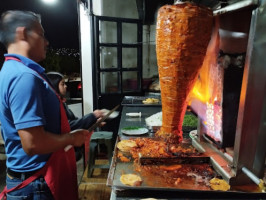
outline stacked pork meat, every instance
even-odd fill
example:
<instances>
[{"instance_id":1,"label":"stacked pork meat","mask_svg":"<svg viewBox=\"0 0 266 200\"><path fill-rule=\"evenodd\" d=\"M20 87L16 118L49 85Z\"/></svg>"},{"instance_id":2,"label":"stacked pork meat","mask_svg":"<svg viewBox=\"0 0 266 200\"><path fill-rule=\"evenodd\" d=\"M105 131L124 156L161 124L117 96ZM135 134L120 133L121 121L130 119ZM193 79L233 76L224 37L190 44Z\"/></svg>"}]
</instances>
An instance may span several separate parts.
<instances>
[{"instance_id":1,"label":"stacked pork meat","mask_svg":"<svg viewBox=\"0 0 266 200\"><path fill-rule=\"evenodd\" d=\"M180 143L183 139L182 125L187 106L187 97L193 86L203 62L211 35L213 22L213 17L212 12L210 9L190 3L182 3L175 5L166 5L160 8L158 14L156 32L156 49L157 59L161 89L162 111L163 115L162 120L162 126L156 134L156 136L170 143Z\"/></svg>"}]
</instances>

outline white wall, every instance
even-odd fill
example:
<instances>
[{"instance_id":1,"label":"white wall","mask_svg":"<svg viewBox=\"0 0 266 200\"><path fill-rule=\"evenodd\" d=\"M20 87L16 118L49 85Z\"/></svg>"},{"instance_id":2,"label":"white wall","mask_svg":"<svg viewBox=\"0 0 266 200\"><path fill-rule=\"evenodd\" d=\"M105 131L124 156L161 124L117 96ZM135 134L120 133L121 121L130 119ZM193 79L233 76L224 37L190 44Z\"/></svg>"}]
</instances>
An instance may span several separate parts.
<instances>
[{"instance_id":1,"label":"white wall","mask_svg":"<svg viewBox=\"0 0 266 200\"><path fill-rule=\"evenodd\" d=\"M86 9L82 3L80 1L79 6L80 35L81 45L80 43L81 55L82 74L83 88L82 86L83 94L83 109L84 115L93 111L93 94L92 81L92 77L91 48L91 39L90 24L89 15Z\"/></svg>"},{"instance_id":2,"label":"white wall","mask_svg":"<svg viewBox=\"0 0 266 200\"><path fill-rule=\"evenodd\" d=\"M92 52L91 44L92 46L91 26L89 12L89 8L86 8L84 4L80 1L78 3L79 12L79 16L80 38L81 59L82 73L83 88L82 86L83 98L83 113L86 114L93 112L93 97L92 72L92 56L91 58ZM100 0L93 0L93 11L95 15L101 15L101 9L102 1Z\"/></svg>"},{"instance_id":3,"label":"white wall","mask_svg":"<svg viewBox=\"0 0 266 200\"><path fill-rule=\"evenodd\" d=\"M138 13L136 4L136 0L102 0L102 15L105 16L115 17L128 18L138 19Z\"/></svg>"},{"instance_id":4,"label":"white wall","mask_svg":"<svg viewBox=\"0 0 266 200\"><path fill-rule=\"evenodd\" d=\"M74 114L76 117L81 118L82 116L82 104L80 103L76 103L74 104L69 104L68 106Z\"/></svg>"}]
</instances>

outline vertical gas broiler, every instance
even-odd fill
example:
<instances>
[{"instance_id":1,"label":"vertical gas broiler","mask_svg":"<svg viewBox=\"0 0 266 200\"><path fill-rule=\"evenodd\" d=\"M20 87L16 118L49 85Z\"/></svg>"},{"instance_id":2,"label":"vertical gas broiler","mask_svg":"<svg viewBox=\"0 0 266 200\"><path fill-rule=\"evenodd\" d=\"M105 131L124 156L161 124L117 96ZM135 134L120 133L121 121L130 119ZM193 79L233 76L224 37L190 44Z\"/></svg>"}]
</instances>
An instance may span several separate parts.
<instances>
[{"instance_id":1,"label":"vertical gas broiler","mask_svg":"<svg viewBox=\"0 0 266 200\"><path fill-rule=\"evenodd\" d=\"M204 63L192 92L191 93L190 106L198 115L200 120L197 132L192 132L193 144L206 153L210 155L216 170L232 185L242 185L253 182L261 186L265 180L266 128L266 30L265 22L266 18L266 1L248 0L236 2L218 10L214 11L215 19L215 26Z\"/></svg>"}]
</instances>

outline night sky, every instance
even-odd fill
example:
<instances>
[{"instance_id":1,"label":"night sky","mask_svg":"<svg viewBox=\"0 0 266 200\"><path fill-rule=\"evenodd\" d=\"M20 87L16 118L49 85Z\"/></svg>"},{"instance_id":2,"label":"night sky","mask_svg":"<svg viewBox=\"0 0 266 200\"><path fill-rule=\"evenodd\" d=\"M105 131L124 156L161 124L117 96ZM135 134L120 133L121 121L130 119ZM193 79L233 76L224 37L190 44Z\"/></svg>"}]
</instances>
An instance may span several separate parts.
<instances>
[{"instance_id":1,"label":"night sky","mask_svg":"<svg viewBox=\"0 0 266 200\"><path fill-rule=\"evenodd\" d=\"M57 5L48 5L44 3L40 0L0 0L0 13L2 14L4 11L12 9L21 10L27 10L32 11L41 15L42 19L42 24L44 28L46 36L50 44L50 47L57 48L68 48L79 49L79 32L78 23L77 4L77 0L58 0Z\"/></svg>"}]
</instances>

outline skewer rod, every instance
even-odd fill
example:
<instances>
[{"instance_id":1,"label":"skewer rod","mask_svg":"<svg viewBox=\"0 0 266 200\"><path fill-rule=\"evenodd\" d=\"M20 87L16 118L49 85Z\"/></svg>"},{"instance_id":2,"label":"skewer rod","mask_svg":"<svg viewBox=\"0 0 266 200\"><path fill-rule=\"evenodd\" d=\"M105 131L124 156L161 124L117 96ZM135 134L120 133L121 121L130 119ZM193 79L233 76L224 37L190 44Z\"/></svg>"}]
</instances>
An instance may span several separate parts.
<instances>
[{"instance_id":1,"label":"skewer rod","mask_svg":"<svg viewBox=\"0 0 266 200\"><path fill-rule=\"evenodd\" d=\"M247 175L255 184L259 185L260 183L260 179L249 170L245 167L242 168L243 173Z\"/></svg>"}]
</instances>

